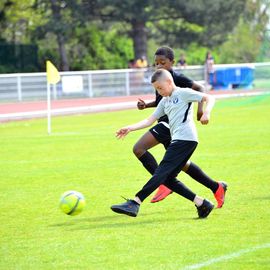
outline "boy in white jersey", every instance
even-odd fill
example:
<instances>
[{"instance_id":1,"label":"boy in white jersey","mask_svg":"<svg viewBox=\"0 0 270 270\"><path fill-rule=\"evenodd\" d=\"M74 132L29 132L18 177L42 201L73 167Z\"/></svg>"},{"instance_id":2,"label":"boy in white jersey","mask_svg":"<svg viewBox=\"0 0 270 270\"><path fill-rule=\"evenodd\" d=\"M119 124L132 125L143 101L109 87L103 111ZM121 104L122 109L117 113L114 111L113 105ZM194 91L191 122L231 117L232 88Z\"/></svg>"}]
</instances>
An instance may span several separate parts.
<instances>
[{"instance_id":1,"label":"boy in white jersey","mask_svg":"<svg viewBox=\"0 0 270 270\"><path fill-rule=\"evenodd\" d=\"M193 119L192 102L205 102L206 104L204 112L200 120L201 124L208 124L210 117L210 113L214 104L214 98L207 94L193 91L187 88L180 88L176 86L171 75L167 70L159 69L153 75L151 81L155 88L163 98L154 112L149 118L132 125L124 127L117 131L116 136L123 139L129 132L151 126L157 119L166 114L169 119L169 123L172 140L161 162L152 177L135 196L134 200L128 200L124 203L112 206L111 209L115 212L131 216L136 217L138 213L140 205L144 200L147 197L161 184L166 186L173 191L195 203L200 218L206 218L215 206L211 202L196 195L183 184L175 178L189 159L196 148L198 143L197 132Z\"/></svg>"}]
</instances>

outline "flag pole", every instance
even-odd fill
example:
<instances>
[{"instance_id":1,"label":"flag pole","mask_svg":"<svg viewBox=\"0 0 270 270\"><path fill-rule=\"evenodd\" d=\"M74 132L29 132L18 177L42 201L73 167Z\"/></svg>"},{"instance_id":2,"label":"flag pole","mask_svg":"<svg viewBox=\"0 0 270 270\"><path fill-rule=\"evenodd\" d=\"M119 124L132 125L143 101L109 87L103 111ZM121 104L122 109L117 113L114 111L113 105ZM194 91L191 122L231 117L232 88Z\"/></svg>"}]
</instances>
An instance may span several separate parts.
<instances>
[{"instance_id":1,"label":"flag pole","mask_svg":"<svg viewBox=\"0 0 270 270\"><path fill-rule=\"evenodd\" d=\"M47 82L47 131L49 136L51 133L51 97L50 88L50 84L51 83Z\"/></svg>"},{"instance_id":2,"label":"flag pole","mask_svg":"<svg viewBox=\"0 0 270 270\"><path fill-rule=\"evenodd\" d=\"M60 75L58 71L54 65L48 60L46 62L47 84L47 114L48 124L47 128L48 134L49 136L51 133L51 90L51 85L53 85L55 86L61 79Z\"/></svg>"}]
</instances>

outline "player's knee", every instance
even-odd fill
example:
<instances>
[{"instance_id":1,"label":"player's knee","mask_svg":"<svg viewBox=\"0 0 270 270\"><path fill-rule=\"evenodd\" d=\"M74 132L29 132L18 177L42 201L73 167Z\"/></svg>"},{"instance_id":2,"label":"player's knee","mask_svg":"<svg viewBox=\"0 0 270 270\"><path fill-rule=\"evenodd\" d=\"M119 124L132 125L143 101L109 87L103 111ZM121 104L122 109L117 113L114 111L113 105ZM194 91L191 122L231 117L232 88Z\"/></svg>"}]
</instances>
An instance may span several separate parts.
<instances>
[{"instance_id":1,"label":"player's knee","mask_svg":"<svg viewBox=\"0 0 270 270\"><path fill-rule=\"evenodd\" d=\"M191 162L190 163L189 159L182 169L182 171L187 172L187 171L189 167Z\"/></svg>"},{"instance_id":2,"label":"player's knee","mask_svg":"<svg viewBox=\"0 0 270 270\"><path fill-rule=\"evenodd\" d=\"M141 157L145 152L146 150L139 145L140 144L135 144L133 148L133 152L137 158Z\"/></svg>"}]
</instances>

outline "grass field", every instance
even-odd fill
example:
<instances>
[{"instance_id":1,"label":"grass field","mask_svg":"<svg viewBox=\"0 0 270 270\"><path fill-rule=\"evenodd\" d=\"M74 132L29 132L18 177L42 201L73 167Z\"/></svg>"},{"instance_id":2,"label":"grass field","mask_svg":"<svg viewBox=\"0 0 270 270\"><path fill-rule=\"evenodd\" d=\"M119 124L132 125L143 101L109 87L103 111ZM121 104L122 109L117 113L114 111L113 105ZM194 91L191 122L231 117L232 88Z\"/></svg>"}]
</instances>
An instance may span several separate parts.
<instances>
[{"instance_id":1,"label":"grass field","mask_svg":"<svg viewBox=\"0 0 270 270\"><path fill-rule=\"evenodd\" d=\"M106 113L52 118L52 136L46 135L46 119L5 123L0 125L0 172L1 178L0 269L72 269L109 270L116 269L139 270L146 269L165 270L196 269L257 270L270 269L270 158L270 95L217 101L212 114L211 123L207 126L198 125L200 143L192 159L213 178L227 181L229 186L224 208L214 210L206 220L199 220L193 204L175 194L170 195L167 199L159 203L151 204L149 197L144 203L137 218L114 214L110 209L110 205L124 201L120 196L132 197L150 177L133 155L132 146L144 131L133 132L122 141L115 140L114 132L122 126L142 119L150 114L151 110L139 111L134 110ZM59 212L58 203L61 194L67 190L78 190L85 195L87 202L86 208L79 216L71 217ZM214 201L213 195L209 190L187 177L184 173L180 173L179 178L197 193ZM164 152L163 147L159 146L151 151L160 160Z\"/></svg>"}]
</instances>

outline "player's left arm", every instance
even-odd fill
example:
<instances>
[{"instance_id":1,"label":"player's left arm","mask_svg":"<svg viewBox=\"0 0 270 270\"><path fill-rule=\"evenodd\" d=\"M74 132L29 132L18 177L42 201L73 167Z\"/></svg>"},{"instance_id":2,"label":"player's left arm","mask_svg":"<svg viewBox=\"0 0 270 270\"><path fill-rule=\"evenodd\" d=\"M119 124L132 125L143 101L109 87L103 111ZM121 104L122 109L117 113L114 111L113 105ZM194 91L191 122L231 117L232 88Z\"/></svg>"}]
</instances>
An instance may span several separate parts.
<instances>
[{"instance_id":1,"label":"player's left arm","mask_svg":"<svg viewBox=\"0 0 270 270\"><path fill-rule=\"evenodd\" d=\"M191 88L196 91L198 91L204 93L205 93L205 87L201 84L197 82L193 81L192 86ZM198 102L197 113L197 120L199 121L201 118L203 114L203 104L202 102Z\"/></svg>"},{"instance_id":2,"label":"player's left arm","mask_svg":"<svg viewBox=\"0 0 270 270\"><path fill-rule=\"evenodd\" d=\"M210 114L215 103L215 98L213 96L204 93L202 99L201 103L205 102L206 103L204 112L203 113L200 119L200 122L203 124L208 124L210 119Z\"/></svg>"}]
</instances>

